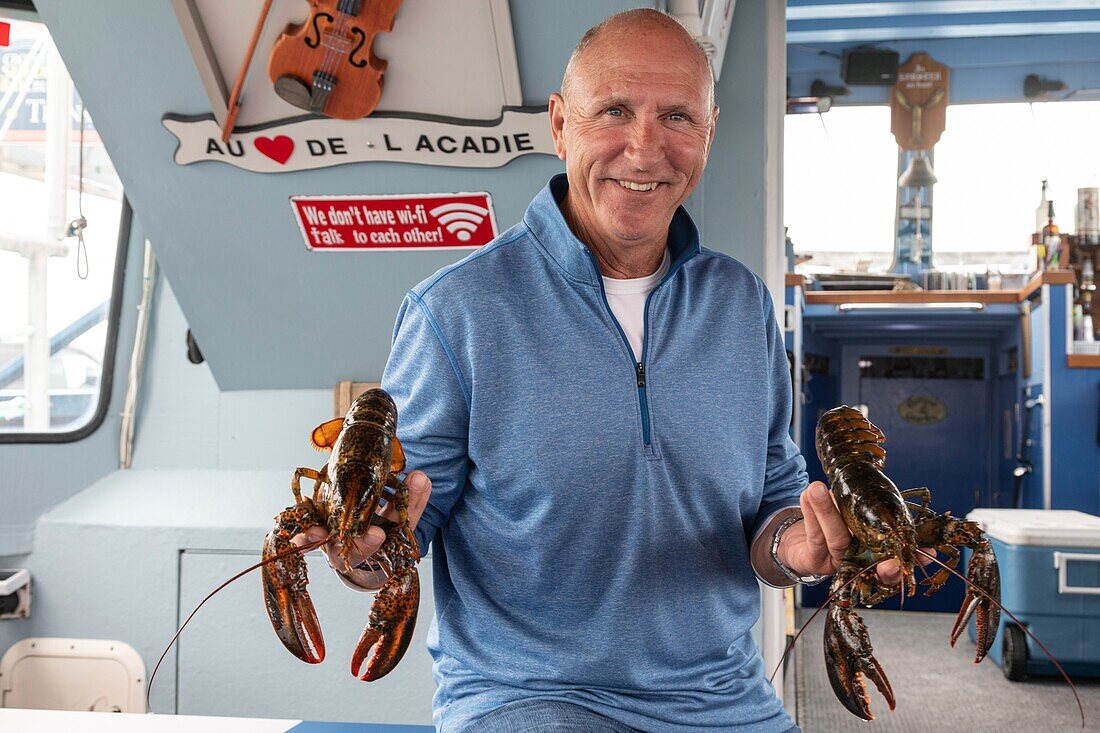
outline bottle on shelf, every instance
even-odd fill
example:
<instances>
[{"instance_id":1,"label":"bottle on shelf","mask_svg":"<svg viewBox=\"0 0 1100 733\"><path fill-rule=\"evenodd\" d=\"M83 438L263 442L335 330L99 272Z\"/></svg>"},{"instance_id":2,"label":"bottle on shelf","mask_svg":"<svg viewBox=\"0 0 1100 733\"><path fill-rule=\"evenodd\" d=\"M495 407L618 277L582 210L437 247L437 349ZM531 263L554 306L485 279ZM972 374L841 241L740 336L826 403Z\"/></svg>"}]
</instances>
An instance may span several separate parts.
<instances>
[{"instance_id":1,"label":"bottle on shelf","mask_svg":"<svg viewBox=\"0 0 1100 733\"><path fill-rule=\"evenodd\" d=\"M1046 268L1046 258L1047 254L1043 239L1042 231L1047 222L1048 205L1047 194L1048 180L1043 180L1041 199L1035 213L1035 226L1031 235L1032 246L1030 255L1032 272L1043 272Z\"/></svg>"},{"instance_id":2,"label":"bottle on shelf","mask_svg":"<svg viewBox=\"0 0 1100 733\"><path fill-rule=\"evenodd\" d=\"M1100 245L1100 187L1084 187L1078 189L1078 201L1076 211L1076 225L1077 245L1082 252L1095 252Z\"/></svg>"},{"instance_id":3,"label":"bottle on shelf","mask_svg":"<svg viewBox=\"0 0 1100 733\"><path fill-rule=\"evenodd\" d=\"M1082 328L1079 340L1087 342L1092 342L1096 341L1096 319L1093 312L1091 293L1083 301L1081 306L1082 320Z\"/></svg>"},{"instance_id":4,"label":"bottle on shelf","mask_svg":"<svg viewBox=\"0 0 1100 733\"><path fill-rule=\"evenodd\" d=\"M1074 341L1085 341L1085 325L1083 308L1083 304L1078 303L1074 305L1072 310L1073 318L1073 337Z\"/></svg>"},{"instance_id":5,"label":"bottle on shelf","mask_svg":"<svg viewBox=\"0 0 1100 733\"><path fill-rule=\"evenodd\" d=\"M1095 341L1097 323L1093 313L1093 299L1096 288L1095 283L1094 264L1091 256L1086 256L1082 264L1079 304L1082 320L1080 336L1075 334L1075 339L1090 342Z\"/></svg>"},{"instance_id":6,"label":"bottle on shelf","mask_svg":"<svg viewBox=\"0 0 1100 733\"><path fill-rule=\"evenodd\" d=\"M1046 263L1043 269L1052 269L1057 268L1061 265L1060 258L1062 253L1061 238L1055 219L1053 200L1048 202L1047 222L1041 230L1042 254Z\"/></svg>"},{"instance_id":7,"label":"bottle on shelf","mask_svg":"<svg viewBox=\"0 0 1100 733\"><path fill-rule=\"evenodd\" d=\"M1040 235L1047 222L1048 214L1048 201L1047 197L1048 179L1042 180L1042 195L1038 206L1036 209L1035 227L1034 232Z\"/></svg>"}]
</instances>

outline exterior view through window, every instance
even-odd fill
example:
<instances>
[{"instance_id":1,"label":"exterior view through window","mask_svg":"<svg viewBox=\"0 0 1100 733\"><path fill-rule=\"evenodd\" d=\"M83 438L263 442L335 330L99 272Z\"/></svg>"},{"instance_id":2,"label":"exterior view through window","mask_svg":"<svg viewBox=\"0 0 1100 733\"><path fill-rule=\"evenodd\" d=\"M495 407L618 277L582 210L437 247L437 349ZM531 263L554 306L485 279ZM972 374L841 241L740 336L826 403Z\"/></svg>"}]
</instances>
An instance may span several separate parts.
<instances>
[{"instance_id":1,"label":"exterior view through window","mask_svg":"<svg viewBox=\"0 0 1100 733\"><path fill-rule=\"evenodd\" d=\"M0 30L6 30L7 45L0 46L0 435L78 432L91 421L99 403L123 201L122 188L87 112L82 113L80 100L43 24L10 20L0 15ZM79 235L81 215L86 223L81 244Z\"/></svg>"},{"instance_id":2,"label":"exterior view through window","mask_svg":"<svg viewBox=\"0 0 1100 733\"><path fill-rule=\"evenodd\" d=\"M1030 273L1031 265L1029 247L1044 179L1050 181L1046 197L1054 202L1056 221L1062 230L1074 232L1078 188L1100 186L1100 146L1095 144L1100 112L1100 101L952 105L947 108L946 129L934 150L933 166L938 182L933 186L932 245L934 267L946 271ZM807 272L888 271L893 260L899 148L890 132L890 111L888 106L835 107L823 115L787 115L785 125L784 218L797 254L813 256L801 268Z\"/></svg>"}]
</instances>

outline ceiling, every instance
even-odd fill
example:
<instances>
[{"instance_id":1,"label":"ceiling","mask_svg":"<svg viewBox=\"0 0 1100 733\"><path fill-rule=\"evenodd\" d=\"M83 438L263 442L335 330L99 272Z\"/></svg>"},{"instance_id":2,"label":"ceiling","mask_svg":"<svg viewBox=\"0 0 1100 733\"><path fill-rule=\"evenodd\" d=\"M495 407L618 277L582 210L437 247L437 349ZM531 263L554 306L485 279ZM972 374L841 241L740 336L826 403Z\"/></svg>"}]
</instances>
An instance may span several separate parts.
<instances>
[{"instance_id":1,"label":"ceiling","mask_svg":"<svg viewBox=\"0 0 1100 733\"><path fill-rule=\"evenodd\" d=\"M910 40L1080 34L1100 32L1100 0L906 0L884 1L787 0L787 43L843 43L847 44Z\"/></svg>"},{"instance_id":2,"label":"ceiling","mask_svg":"<svg viewBox=\"0 0 1100 733\"><path fill-rule=\"evenodd\" d=\"M1100 98L1100 0L885 0L881 1L787 0L787 72L790 96L807 96L815 79L831 85L841 84L843 51L862 45L897 51L903 61L916 52L926 53L951 69L951 104L1025 101L1023 82L1030 75L1063 81L1066 91L1060 95L1049 95L1043 100ZM834 105L885 104L888 99L888 87L852 87L849 94L833 101Z\"/></svg>"}]
</instances>

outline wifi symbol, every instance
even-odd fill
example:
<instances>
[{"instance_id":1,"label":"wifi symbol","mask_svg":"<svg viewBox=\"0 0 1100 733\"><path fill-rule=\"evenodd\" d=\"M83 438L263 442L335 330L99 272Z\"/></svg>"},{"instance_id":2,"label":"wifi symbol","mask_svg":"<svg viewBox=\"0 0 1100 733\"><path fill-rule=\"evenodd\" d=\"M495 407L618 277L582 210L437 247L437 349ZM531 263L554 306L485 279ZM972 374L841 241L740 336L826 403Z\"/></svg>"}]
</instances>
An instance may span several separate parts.
<instances>
[{"instance_id":1,"label":"wifi symbol","mask_svg":"<svg viewBox=\"0 0 1100 733\"><path fill-rule=\"evenodd\" d=\"M488 209L469 203L448 203L432 209L429 213L445 226L444 227L461 241L465 242L471 239L472 232L476 231L482 222L489 213Z\"/></svg>"}]
</instances>

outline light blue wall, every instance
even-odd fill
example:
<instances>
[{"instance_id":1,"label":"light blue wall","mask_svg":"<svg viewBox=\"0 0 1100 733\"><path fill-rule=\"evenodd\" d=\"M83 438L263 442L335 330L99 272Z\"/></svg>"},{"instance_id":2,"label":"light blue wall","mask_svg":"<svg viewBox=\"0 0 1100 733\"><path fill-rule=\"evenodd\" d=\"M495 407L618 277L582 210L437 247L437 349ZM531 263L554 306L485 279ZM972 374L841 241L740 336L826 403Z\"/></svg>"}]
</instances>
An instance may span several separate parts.
<instances>
[{"instance_id":1,"label":"light blue wall","mask_svg":"<svg viewBox=\"0 0 1100 733\"><path fill-rule=\"evenodd\" d=\"M310 447L309 432L318 424L333 417L332 390L263 390L219 391L208 363L196 365L187 360L185 338L188 325L170 285L161 276L154 311L154 328L149 345L147 373L133 459L133 469L217 469L231 471L258 469L275 469L324 463L325 456Z\"/></svg>"},{"instance_id":2,"label":"light blue wall","mask_svg":"<svg viewBox=\"0 0 1100 733\"><path fill-rule=\"evenodd\" d=\"M689 200L688 208L696 219L705 245L736 257L763 278L765 255L765 191L767 158L764 60L766 51L765 0L740 0L736 6L727 52L716 89L716 101L720 108L718 128L702 183Z\"/></svg>"}]
</instances>

